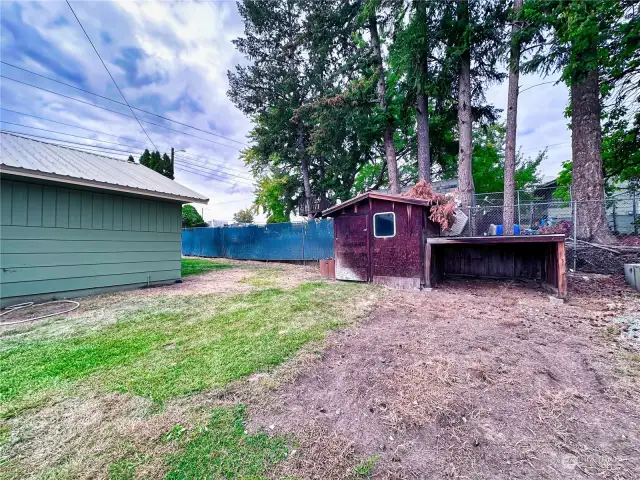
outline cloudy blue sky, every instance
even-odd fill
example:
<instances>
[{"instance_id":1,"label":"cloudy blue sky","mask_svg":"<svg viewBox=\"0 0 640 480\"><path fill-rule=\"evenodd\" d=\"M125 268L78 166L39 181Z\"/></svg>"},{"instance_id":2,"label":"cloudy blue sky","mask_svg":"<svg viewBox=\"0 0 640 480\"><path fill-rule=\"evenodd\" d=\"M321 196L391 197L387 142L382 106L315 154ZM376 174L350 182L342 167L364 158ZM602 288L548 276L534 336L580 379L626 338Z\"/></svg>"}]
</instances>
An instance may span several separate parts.
<instances>
[{"instance_id":1,"label":"cloudy blue sky","mask_svg":"<svg viewBox=\"0 0 640 480\"><path fill-rule=\"evenodd\" d=\"M233 1L190 2L140 1L76 1L71 2L77 14L130 104L135 107L199 128L195 130L140 111L135 111L151 139L161 151L187 150L177 154L176 180L208 196L211 203L203 208L205 219L230 219L235 211L252 203L251 175L239 159L239 151L247 141L251 123L227 98L227 70L244 61L230 42L242 34L243 26ZM4 0L0 3L1 48L0 83L2 129L132 152L137 159L143 149L151 145L122 99L65 2L57 1L32 2L28 1L12 2ZM542 167L543 175L556 175L562 161L570 156L570 136L563 113L567 100L565 86L546 84L522 93L519 106L518 144L525 154L534 156L539 148L549 145L549 157ZM506 84L491 87L487 99L501 109L506 105ZM97 97L15 68L19 67L101 95L116 102ZM101 109L19 83L15 80L40 87L102 107ZM521 82L523 89L549 79L526 75ZM77 137L86 137L115 143L90 141ZM45 130L71 134L63 135Z\"/></svg>"}]
</instances>

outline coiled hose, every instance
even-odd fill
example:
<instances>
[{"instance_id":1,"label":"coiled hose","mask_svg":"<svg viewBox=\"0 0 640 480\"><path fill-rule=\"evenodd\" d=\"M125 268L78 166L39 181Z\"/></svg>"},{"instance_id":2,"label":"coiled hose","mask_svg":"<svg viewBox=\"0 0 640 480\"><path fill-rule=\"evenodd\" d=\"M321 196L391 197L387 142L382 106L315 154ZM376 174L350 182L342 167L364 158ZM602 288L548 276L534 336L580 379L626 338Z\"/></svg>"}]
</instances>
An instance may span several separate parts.
<instances>
[{"instance_id":1,"label":"coiled hose","mask_svg":"<svg viewBox=\"0 0 640 480\"><path fill-rule=\"evenodd\" d=\"M58 303L72 304L70 308L61 311L38 316L31 318L5 322L0 321L0 326L4 326L20 324L55 316L71 312L79 307L79 302L68 300L56 300L39 304L34 304L34 302L28 302L14 305L7 307L5 311L0 314L1 317L14 311L27 308L36 307Z\"/></svg>"}]
</instances>

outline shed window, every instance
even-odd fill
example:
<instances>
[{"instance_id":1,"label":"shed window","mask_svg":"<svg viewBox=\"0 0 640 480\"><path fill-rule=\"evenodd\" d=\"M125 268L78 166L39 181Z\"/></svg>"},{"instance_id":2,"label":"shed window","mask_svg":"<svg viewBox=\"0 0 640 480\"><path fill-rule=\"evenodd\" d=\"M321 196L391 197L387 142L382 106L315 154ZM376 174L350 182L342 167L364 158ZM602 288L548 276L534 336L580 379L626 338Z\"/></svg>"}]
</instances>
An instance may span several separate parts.
<instances>
[{"instance_id":1,"label":"shed window","mask_svg":"<svg viewBox=\"0 0 640 480\"><path fill-rule=\"evenodd\" d=\"M385 238L394 237L396 233L395 217L395 213L391 212L387 212L385 213L378 213L374 214L374 237L379 238Z\"/></svg>"}]
</instances>

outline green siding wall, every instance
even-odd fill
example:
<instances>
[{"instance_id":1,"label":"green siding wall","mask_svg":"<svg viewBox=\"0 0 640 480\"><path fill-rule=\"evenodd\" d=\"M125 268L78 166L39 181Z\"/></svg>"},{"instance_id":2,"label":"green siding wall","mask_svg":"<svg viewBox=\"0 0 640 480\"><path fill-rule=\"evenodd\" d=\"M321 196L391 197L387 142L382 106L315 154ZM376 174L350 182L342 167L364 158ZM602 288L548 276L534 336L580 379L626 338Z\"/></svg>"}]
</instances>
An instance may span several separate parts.
<instances>
[{"instance_id":1,"label":"green siding wall","mask_svg":"<svg viewBox=\"0 0 640 480\"><path fill-rule=\"evenodd\" d=\"M181 238L181 205L174 202L166 202L2 179L0 186L0 303L5 306L32 298L64 298L121 287L126 288L150 283L162 283L180 279Z\"/></svg>"}]
</instances>

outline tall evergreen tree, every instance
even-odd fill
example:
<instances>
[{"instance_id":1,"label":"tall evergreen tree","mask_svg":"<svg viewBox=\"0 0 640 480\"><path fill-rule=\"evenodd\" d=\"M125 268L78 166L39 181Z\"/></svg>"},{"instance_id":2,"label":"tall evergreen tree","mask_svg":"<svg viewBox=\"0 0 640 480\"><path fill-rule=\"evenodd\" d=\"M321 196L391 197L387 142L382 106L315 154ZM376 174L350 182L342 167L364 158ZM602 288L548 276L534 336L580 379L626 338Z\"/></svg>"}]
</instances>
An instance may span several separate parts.
<instances>
[{"instance_id":1,"label":"tall evergreen tree","mask_svg":"<svg viewBox=\"0 0 640 480\"><path fill-rule=\"evenodd\" d=\"M513 5L511 44L509 62L508 93L506 127L506 145L504 169L503 223L506 234L513 234L515 194L516 141L517 125L517 117L521 44L521 39L519 35L520 26L518 17L524 0L514 0Z\"/></svg>"},{"instance_id":2,"label":"tall evergreen tree","mask_svg":"<svg viewBox=\"0 0 640 480\"><path fill-rule=\"evenodd\" d=\"M532 58L525 63L526 70L547 73L560 71L562 80L570 87L570 108L572 139L572 198L576 203L576 230L578 238L603 243L610 243L615 241L609 229L605 211L604 172L602 156L602 103L613 87L606 80L622 80L633 84L633 74L629 77L622 74L623 70L634 72L634 57L637 61L638 20L637 16L625 19L625 8L628 3L615 0L604 0L597 2L585 0L550 0L545 2L526 2L523 8L523 17L528 23L530 29L538 29L541 46ZM619 52L621 57L612 59L611 52Z\"/></svg>"}]
</instances>

